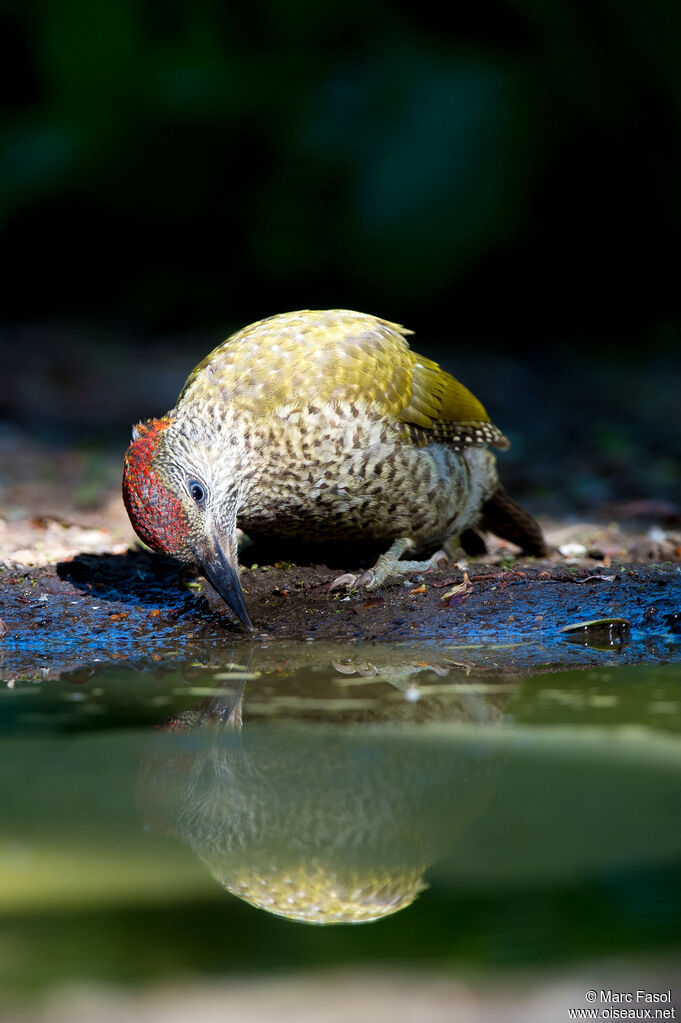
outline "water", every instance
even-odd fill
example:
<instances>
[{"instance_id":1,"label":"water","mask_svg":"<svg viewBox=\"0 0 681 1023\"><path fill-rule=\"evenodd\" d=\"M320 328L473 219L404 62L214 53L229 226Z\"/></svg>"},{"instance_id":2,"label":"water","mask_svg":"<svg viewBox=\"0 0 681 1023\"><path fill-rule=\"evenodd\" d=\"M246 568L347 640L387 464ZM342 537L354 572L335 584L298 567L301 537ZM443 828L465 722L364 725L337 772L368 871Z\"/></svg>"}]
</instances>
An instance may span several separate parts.
<instances>
[{"instance_id":1,"label":"water","mask_svg":"<svg viewBox=\"0 0 681 1023\"><path fill-rule=\"evenodd\" d=\"M660 955L678 947L681 919L681 664L616 666L521 677L493 671L494 649L476 651L474 667L461 648L435 652L405 645L366 646L284 644L239 650L239 662L117 668L96 666L58 680L9 683L0 690L0 782L3 825L0 837L0 985L11 992L36 992L71 978L123 983L351 963L492 971L505 967L557 964L618 953Z\"/></svg>"}]
</instances>

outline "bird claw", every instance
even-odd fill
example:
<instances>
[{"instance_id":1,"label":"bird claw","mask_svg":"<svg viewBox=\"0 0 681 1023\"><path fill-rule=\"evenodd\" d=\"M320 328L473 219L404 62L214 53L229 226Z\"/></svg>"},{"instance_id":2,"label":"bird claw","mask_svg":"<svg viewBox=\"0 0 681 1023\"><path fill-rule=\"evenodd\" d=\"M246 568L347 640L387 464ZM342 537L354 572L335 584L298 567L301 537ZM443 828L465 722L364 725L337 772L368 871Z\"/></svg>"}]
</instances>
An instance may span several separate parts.
<instances>
[{"instance_id":1,"label":"bird claw","mask_svg":"<svg viewBox=\"0 0 681 1023\"><path fill-rule=\"evenodd\" d=\"M332 581L329 587L329 591L340 589L354 589L363 586L370 590L375 577L373 571L368 570L356 575L351 573L347 573L338 577Z\"/></svg>"},{"instance_id":2,"label":"bird claw","mask_svg":"<svg viewBox=\"0 0 681 1023\"><path fill-rule=\"evenodd\" d=\"M376 590L388 579L394 576L398 577L416 572L427 572L432 570L442 561L450 561L449 557L445 551L439 549L428 561L399 561L401 555L413 545L411 541L405 538L401 538L394 542L389 551L381 555L373 569L365 570L359 574L347 573L333 580L329 587L330 591L341 589L358 589L363 587L368 591Z\"/></svg>"},{"instance_id":3,"label":"bird claw","mask_svg":"<svg viewBox=\"0 0 681 1023\"><path fill-rule=\"evenodd\" d=\"M338 589L351 588L355 583L358 577L351 573L347 573L338 577L332 581L329 587L330 592Z\"/></svg>"}]
</instances>

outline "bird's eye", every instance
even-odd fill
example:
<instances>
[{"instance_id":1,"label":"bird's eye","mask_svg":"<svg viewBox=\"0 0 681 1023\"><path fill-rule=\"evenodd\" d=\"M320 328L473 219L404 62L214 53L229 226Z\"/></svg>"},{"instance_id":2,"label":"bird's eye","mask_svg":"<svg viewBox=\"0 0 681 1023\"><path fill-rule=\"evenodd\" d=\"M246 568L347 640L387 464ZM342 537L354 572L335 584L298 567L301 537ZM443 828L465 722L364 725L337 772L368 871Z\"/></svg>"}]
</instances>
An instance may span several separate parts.
<instances>
[{"instance_id":1,"label":"bird's eye","mask_svg":"<svg viewBox=\"0 0 681 1023\"><path fill-rule=\"evenodd\" d=\"M206 492L204 486L195 480L190 480L188 483L188 489L191 497L197 504L201 504L205 500Z\"/></svg>"}]
</instances>

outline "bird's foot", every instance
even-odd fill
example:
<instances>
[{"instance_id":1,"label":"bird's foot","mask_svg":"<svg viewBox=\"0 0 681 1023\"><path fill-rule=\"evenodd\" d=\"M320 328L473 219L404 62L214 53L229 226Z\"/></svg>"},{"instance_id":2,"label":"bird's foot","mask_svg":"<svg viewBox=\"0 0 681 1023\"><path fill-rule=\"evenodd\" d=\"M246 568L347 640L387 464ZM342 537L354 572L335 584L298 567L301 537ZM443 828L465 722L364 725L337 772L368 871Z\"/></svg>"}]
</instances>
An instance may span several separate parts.
<instances>
[{"instance_id":1,"label":"bird's foot","mask_svg":"<svg viewBox=\"0 0 681 1023\"><path fill-rule=\"evenodd\" d=\"M352 589L363 587L369 591L379 588L385 581L394 576L399 576L432 570L440 562L450 560L445 550L439 550L428 559L421 561L400 561L401 556L414 545L409 538L400 538L393 543L387 552L379 557L373 568L358 574L347 573L336 578L330 585L330 591L343 588Z\"/></svg>"},{"instance_id":2,"label":"bird's foot","mask_svg":"<svg viewBox=\"0 0 681 1023\"><path fill-rule=\"evenodd\" d=\"M370 571L357 574L351 573L346 573L334 579L329 586L329 591L344 589L351 589L358 588L362 583L363 578L371 575Z\"/></svg>"}]
</instances>

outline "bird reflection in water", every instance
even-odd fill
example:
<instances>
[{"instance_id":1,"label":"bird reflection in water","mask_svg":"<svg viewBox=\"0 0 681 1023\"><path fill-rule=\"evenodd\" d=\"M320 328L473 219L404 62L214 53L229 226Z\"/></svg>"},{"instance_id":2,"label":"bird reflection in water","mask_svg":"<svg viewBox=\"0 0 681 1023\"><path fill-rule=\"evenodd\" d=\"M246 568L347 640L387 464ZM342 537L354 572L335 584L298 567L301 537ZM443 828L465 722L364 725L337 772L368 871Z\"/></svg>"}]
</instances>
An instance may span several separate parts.
<instances>
[{"instance_id":1,"label":"bird reflection in water","mask_svg":"<svg viewBox=\"0 0 681 1023\"><path fill-rule=\"evenodd\" d=\"M319 708L315 720L249 720L243 682L221 687L214 696L168 723L162 752L146 761L142 782L143 814L149 825L186 841L225 889L254 906L295 921L321 924L373 922L410 905L427 885L424 875L486 804L503 758L476 739L476 725L498 719L507 697L456 696L449 685L450 699L432 698L429 719L428 697L421 700L411 725L386 708L409 705L409 671L401 667L397 689L386 685L399 700L386 701L384 719L339 722Z\"/></svg>"}]
</instances>

